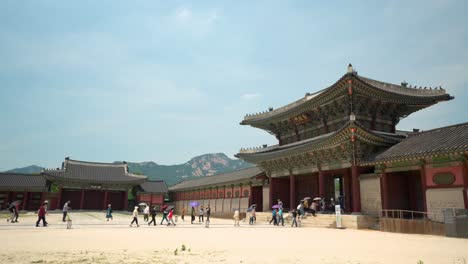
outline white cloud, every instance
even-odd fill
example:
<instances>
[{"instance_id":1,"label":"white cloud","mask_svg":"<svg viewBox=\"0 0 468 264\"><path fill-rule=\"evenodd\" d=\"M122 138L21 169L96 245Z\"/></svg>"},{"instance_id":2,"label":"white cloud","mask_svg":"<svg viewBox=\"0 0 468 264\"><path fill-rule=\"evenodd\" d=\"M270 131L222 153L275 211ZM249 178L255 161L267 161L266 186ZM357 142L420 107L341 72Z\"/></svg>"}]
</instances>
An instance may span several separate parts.
<instances>
[{"instance_id":1,"label":"white cloud","mask_svg":"<svg viewBox=\"0 0 468 264\"><path fill-rule=\"evenodd\" d=\"M185 7L181 7L176 10L176 19L180 22L187 22L192 16L192 12L189 8Z\"/></svg>"},{"instance_id":2,"label":"white cloud","mask_svg":"<svg viewBox=\"0 0 468 264\"><path fill-rule=\"evenodd\" d=\"M253 100L258 98L261 97L261 94L257 93L247 93L245 94L244 94L240 97L244 100Z\"/></svg>"}]
</instances>

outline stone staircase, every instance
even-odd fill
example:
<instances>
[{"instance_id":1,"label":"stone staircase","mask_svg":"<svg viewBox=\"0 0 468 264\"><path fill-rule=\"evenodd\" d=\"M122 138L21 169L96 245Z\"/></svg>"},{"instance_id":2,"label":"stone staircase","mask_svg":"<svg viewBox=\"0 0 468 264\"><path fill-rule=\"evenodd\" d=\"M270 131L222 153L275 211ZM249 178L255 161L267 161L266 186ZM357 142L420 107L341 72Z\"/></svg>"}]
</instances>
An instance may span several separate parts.
<instances>
[{"instance_id":1,"label":"stone staircase","mask_svg":"<svg viewBox=\"0 0 468 264\"><path fill-rule=\"evenodd\" d=\"M342 227L346 228L355 229L371 229L378 230L380 229L379 222L379 218L371 216L364 215L360 215L344 214L341 219ZM332 228L336 228L336 218L335 214L316 214L316 218L310 214L308 214L302 218L301 223L301 227L317 227ZM257 223L268 223L271 219L271 212L257 212ZM291 216L287 213L285 213L285 223L291 223Z\"/></svg>"}]
</instances>

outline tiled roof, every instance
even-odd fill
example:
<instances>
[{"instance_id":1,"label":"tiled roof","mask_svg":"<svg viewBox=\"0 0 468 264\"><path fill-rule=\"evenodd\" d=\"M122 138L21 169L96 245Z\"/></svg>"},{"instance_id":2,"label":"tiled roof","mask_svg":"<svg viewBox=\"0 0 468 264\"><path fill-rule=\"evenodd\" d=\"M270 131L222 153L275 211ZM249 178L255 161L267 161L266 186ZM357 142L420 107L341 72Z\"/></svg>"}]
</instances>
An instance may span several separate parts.
<instances>
[{"instance_id":1,"label":"tiled roof","mask_svg":"<svg viewBox=\"0 0 468 264\"><path fill-rule=\"evenodd\" d=\"M170 187L169 188L170 191L189 189L210 186L219 185L229 183L238 182L244 180L249 179L264 173L259 167L255 167L245 169L223 174L204 177L198 179L183 181L177 184Z\"/></svg>"},{"instance_id":2,"label":"tiled roof","mask_svg":"<svg viewBox=\"0 0 468 264\"><path fill-rule=\"evenodd\" d=\"M140 183L140 188L142 192L149 193L167 193L168 191L168 189L166 184L164 181L160 180L161 181L148 181L141 184Z\"/></svg>"},{"instance_id":3,"label":"tiled roof","mask_svg":"<svg viewBox=\"0 0 468 264\"><path fill-rule=\"evenodd\" d=\"M128 173L128 165L125 163L104 163L88 162L66 159L64 163L64 168L57 170L46 170L41 173L47 178L52 178L57 180L80 181L98 183L134 184L142 183L146 181L147 177L145 176Z\"/></svg>"},{"instance_id":4,"label":"tiled roof","mask_svg":"<svg viewBox=\"0 0 468 264\"><path fill-rule=\"evenodd\" d=\"M27 174L5 173L0 173L0 190L10 190L19 191L23 190L28 191L28 190L45 191L47 190L46 185L46 181L41 175L35 174Z\"/></svg>"},{"instance_id":5,"label":"tiled roof","mask_svg":"<svg viewBox=\"0 0 468 264\"><path fill-rule=\"evenodd\" d=\"M371 163L375 163L399 159L416 158L420 158L430 156L447 154L459 152L459 153L468 152L468 123L459 124L435 129L418 133L411 133L408 138L376 156L374 159L369 161Z\"/></svg>"}]
</instances>

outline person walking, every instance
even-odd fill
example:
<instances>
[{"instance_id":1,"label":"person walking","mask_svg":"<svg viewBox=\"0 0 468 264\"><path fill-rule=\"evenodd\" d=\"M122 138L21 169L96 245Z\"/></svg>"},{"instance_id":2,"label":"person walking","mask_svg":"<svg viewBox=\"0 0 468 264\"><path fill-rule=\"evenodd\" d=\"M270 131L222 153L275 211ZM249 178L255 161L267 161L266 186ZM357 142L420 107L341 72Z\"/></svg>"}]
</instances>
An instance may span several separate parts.
<instances>
[{"instance_id":1,"label":"person walking","mask_svg":"<svg viewBox=\"0 0 468 264\"><path fill-rule=\"evenodd\" d=\"M276 211L277 213L276 209L273 209L272 214L272 218L269 223L270 225L273 221L275 226L276 224L277 226L277 216Z\"/></svg>"},{"instance_id":2,"label":"person walking","mask_svg":"<svg viewBox=\"0 0 468 264\"><path fill-rule=\"evenodd\" d=\"M171 225L171 223L175 226L177 225L174 222L173 218L174 208L171 208L168 214L168 222L167 226Z\"/></svg>"},{"instance_id":3,"label":"person walking","mask_svg":"<svg viewBox=\"0 0 468 264\"><path fill-rule=\"evenodd\" d=\"M133 225L133 223L136 223L137 227L139 227L138 220L138 206L135 206L133 212L133 219L130 225L131 228Z\"/></svg>"},{"instance_id":4,"label":"person walking","mask_svg":"<svg viewBox=\"0 0 468 264\"><path fill-rule=\"evenodd\" d=\"M276 200L278 201L278 205L279 209L283 209L283 203L280 199Z\"/></svg>"},{"instance_id":5,"label":"person walking","mask_svg":"<svg viewBox=\"0 0 468 264\"><path fill-rule=\"evenodd\" d=\"M182 221L185 221L184 218L186 210L185 206L183 209L182 207L181 217Z\"/></svg>"},{"instance_id":6,"label":"person walking","mask_svg":"<svg viewBox=\"0 0 468 264\"><path fill-rule=\"evenodd\" d=\"M156 207L155 206L151 208L150 212L152 219L148 224L148 225L152 225L150 224L153 223L155 227L156 225L156 221L155 216L156 218L157 212Z\"/></svg>"},{"instance_id":7,"label":"person walking","mask_svg":"<svg viewBox=\"0 0 468 264\"><path fill-rule=\"evenodd\" d=\"M204 211L202 206L200 206L199 211L199 222L202 222L203 224L204 220Z\"/></svg>"},{"instance_id":8,"label":"person walking","mask_svg":"<svg viewBox=\"0 0 468 264\"><path fill-rule=\"evenodd\" d=\"M47 203L44 202L40 207L38 211L38 219L36 223L36 227L39 227L39 224L41 220L44 227L47 226L47 223L45 219L46 213L46 209Z\"/></svg>"},{"instance_id":9,"label":"person walking","mask_svg":"<svg viewBox=\"0 0 468 264\"><path fill-rule=\"evenodd\" d=\"M239 220L240 216L240 213L238 209L236 209L233 216L234 220L234 226L240 226L240 218Z\"/></svg>"},{"instance_id":10,"label":"person walking","mask_svg":"<svg viewBox=\"0 0 468 264\"><path fill-rule=\"evenodd\" d=\"M311 211L313 216L316 217L317 206L318 206L317 202L315 201L313 201L311 205Z\"/></svg>"},{"instance_id":11,"label":"person walking","mask_svg":"<svg viewBox=\"0 0 468 264\"><path fill-rule=\"evenodd\" d=\"M191 223L192 225L195 220L195 209L192 205L191 212Z\"/></svg>"},{"instance_id":12,"label":"person walking","mask_svg":"<svg viewBox=\"0 0 468 264\"><path fill-rule=\"evenodd\" d=\"M14 206L10 204L8 204L7 207L8 208L10 213L10 217L7 219L7 223L8 222L14 223L13 222L15 215L15 206Z\"/></svg>"},{"instance_id":13,"label":"person walking","mask_svg":"<svg viewBox=\"0 0 468 264\"><path fill-rule=\"evenodd\" d=\"M16 203L14 207L14 220L13 218L12 223L18 223L19 211L19 203Z\"/></svg>"},{"instance_id":14,"label":"person walking","mask_svg":"<svg viewBox=\"0 0 468 264\"><path fill-rule=\"evenodd\" d=\"M108 204L108 206L106 210L106 218L107 220L105 221L113 220L113 216L112 215L113 211L111 205L112 204Z\"/></svg>"},{"instance_id":15,"label":"person walking","mask_svg":"<svg viewBox=\"0 0 468 264\"><path fill-rule=\"evenodd\" d=\"M281 207L278 211L278 227L281 221L281 225L284 226L283 210Z\"/></svg>"},{"instance_id":16,"label":"person walking","mask_svg":"<svg viewBox=\"0 0 468 264\"><path fill-rule=\"evenodd\" d=\"M165 220L168 224L169 222L169 221L167 217L168 213L167 208L164 208L163 215L163 217L160 224L162 225L164 221Z\"/></svg>"},{"instance_id":17,"label":"person walking","mask_svg":"<svg viewBox=\"0 0 468 264\"><path fill-rule=\"evenodd\" d=\"M296 209L299 211L299 215L302 216L304 215L304 206L302 200L297 207Z\"/></svg>"},{"instance_id":18,"label":"person walking","mask_svg":"<svg viewBox=\"0 0 468 264\"><path fill-rule=\"evenodd\" d=\"M210 217L211 211L209 204L208 207L206 209L206 214L207 216L206 221L209 222L210 221Z\"/></svg>"},{"instance_id":19,"label":"person walking","mask_svg":"<svg viewBox=\"0 0 468 264\"><path fill-rule=\"evenodd\" d=\"M249 213L251 213L249 221L249 224L252 225L255 223L256 215L256 213L255 208L252 208L252 211Z\"/></svg>"},{"instance_id":20,"label":"person walking","mask_svg":"<svg viewBox=\"0 0 468 264\"><path fill-rule=\"evenodd\" d=\"M144 212L143 210L144 217L144 221L147 222L149 221L149 217L150 209L148 205L145 205Z\"/></svg>"},{"instance_id":21,"label":"person walking","mask_svg":"<svg viewBox=\"0 0 468 264\"><path fill-rule=\"evenodd\" d=\"M69 201L68 201L64 204L63 209L63 217L62 221L65 222L66 222L66 217L70 208L70 206L71 202Z\"/></svg>"},{"instance_id":22,"label":"person walking","mask_svg":"<svg viewBox=\"0 0 468 264\"><path fill-rule=\"evenodd\" d=\"M292 212L292 222L291 227L294 227L295 224L296 228L298 226L297 223L297 211L294 209Z\"/></svg>"}]
</instances>

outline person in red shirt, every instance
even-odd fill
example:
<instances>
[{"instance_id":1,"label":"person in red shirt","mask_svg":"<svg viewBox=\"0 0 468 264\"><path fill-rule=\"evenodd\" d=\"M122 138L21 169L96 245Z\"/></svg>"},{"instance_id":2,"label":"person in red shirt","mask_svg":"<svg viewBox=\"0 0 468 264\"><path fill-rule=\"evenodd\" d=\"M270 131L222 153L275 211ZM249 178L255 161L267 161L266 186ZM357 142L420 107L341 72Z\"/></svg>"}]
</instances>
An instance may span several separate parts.
<instances>
[{"instance_id":1,"label":"person in red shirt","mask_svg":"<svg viewBox=\"0 0 468 264\"><path fill-rule=\"evenodd\" d=\"M168 224L167 224L168 226L172 223L175 227L176 225L173 220L173 216L174 208L171 208L168 214Z\"/></svg>"},{"instance_id":2,"label":"person in red shirt","mask_svg":"<svg viewBox=\"0 0 468 264\"><path fill-rule=\"evenodd\" d=\"M43 226L47 226L47 223L45 219L46 212L45 205L46 207L46 203L43 203L39 209L38 212L38 221L36 223L36 227L39 227L39 224L42 219Z\"/></svg>"}]
</instances>

